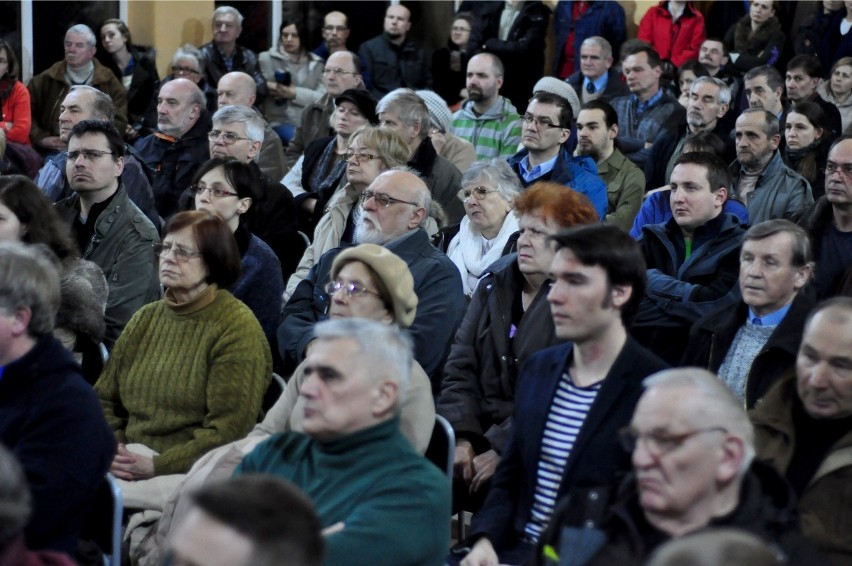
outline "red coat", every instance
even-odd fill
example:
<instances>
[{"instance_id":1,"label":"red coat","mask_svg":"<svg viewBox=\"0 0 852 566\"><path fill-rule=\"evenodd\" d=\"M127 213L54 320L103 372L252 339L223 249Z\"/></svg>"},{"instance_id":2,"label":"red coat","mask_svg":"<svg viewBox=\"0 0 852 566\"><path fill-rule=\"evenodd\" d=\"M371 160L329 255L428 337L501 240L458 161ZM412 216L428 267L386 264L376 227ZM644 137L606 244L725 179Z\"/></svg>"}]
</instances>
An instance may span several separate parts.
<instances>
[{"instance_id":1,"label":"red coat","mask_svg":"<svg viewBox=\"0 0 852 566\"><path fill-rule=\"evenodd\" d=\"M30 105L30 96L28 91L24 85L19 81L15 81L14 85L9 97L2 102L3 121L13 123L12 128L6 131L7 140L13 142L23 144L30 145L31 112Z\"/></svg>"},{"instance_id":2,"label":"red coat","mask_svg":"<svg viewBox=\"0 0 852 566\"><path fill-rule=\"evenodd\" d=\"M670 60L674 65L678 67L688 60L698 58L700 46L706 38L706 31L703 15L693 7L691 3L687 4L682 15L676 23L672 22L672 17L667 8L668 1L663 1L658 5L650 8L641 21L637 38L650 43L659 54L661 58Z\"/></svg>"}]
</instances>

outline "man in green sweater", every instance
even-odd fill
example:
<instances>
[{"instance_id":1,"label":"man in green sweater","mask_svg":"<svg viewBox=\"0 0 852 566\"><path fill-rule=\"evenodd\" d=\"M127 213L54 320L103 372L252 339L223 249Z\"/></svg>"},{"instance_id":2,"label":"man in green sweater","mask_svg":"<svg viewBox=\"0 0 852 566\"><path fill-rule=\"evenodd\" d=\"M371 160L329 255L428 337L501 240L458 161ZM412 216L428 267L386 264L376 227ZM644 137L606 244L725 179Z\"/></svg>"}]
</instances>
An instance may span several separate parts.
<instances>
[{"instance_id":1,"label":"man in green sweater","mask_svg":"<svg viewBox=\"0 0 852 566\"><path fill-rule=\"evenodd\" d=\"M234 473L269 473L288 479L313 499L324 530L327 566L344 565L349 566L385 564L420 566L442 565L449 544L450 482L437 468L417 453L399 430L399 407L406 394L412 358L410 343L396 327L354 318L322 322L315 327L315 339L307 354L305 372L307 377L299 393L304 398L303 433L287 432L273 436L248 455ZM371 289L352 289L352 295L376 292Z\"/></svg>"}]
</instances>

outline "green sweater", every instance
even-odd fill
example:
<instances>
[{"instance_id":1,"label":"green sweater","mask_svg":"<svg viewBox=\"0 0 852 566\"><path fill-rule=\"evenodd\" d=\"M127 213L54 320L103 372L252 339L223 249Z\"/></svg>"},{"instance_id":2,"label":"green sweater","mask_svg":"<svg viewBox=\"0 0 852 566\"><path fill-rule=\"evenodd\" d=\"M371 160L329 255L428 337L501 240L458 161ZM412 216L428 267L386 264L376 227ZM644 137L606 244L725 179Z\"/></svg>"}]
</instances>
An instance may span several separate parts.
<instances>
[{"instance_id":1,"label":"green sweater","mask_svg":"<svg viewBox=\"0 0 852 566\"><path fill-rule=\"evenodd\" d=\"M250 310L228 292L211 286L200 298L178 307L163 300L144 306L132 317L116 343L113 353L95 386L105 415L119 442L144 444L160 454L154 458L155 475L185 473L197 459L211 449L245 436L257 421L263 397L271 378L272 368L270 351L261 327Z\"/></svg>"},{"instance_id":2,"label":"green sweater","mask_svg":"<svg viewBox=\"0 0 852 566\"><path fill-rule=\"evenodd\" d=\"M442 566L449 547L450 484L445 474L413 449L410 443L399 431L399 418L395 417L375 426L321 445L302 433L286 432L270 438L245 457L235 473L270 473L291 481L313 499L323 528L343 522L343 530L326 537L325 566L373 566L384 564L399 566Z\"/></svg>"}]
</instances>

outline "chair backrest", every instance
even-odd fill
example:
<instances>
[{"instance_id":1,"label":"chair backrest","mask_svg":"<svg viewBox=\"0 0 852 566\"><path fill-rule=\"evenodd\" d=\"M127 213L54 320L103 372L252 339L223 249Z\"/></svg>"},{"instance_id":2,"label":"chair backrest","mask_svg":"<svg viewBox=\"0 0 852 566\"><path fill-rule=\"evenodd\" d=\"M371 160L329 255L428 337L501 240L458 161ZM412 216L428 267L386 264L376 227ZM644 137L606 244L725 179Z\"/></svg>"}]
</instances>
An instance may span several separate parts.
<instances>
[{"instance_id":1,"label":"chair backrest","mask_svg":"<svg viewBox=\"0 0 852 566\"><path fill-rule=\"evenodd\" d=\"M265 394L262 403L262 409L264 416L278 400L286 388L286 383L282 377L276 373L272 373L272 379Z\"/></svg>"},{"instance_id":2,"label":"chair backrest","mask_svg":"<svg viewBox=\"0 0 852 566\"><path fill-rule=\"evenodd\" d=\"M105 566L121 566L121 544L123 509L123 499L121 489L116 480L111 474L107 473L103 482L96 493L94 502L86 517L81 535L82 539L91 540L102 553Z\"/></svg>"},{"instance_id":3,"label":"chair backrest","mask_svg":"<svg viewBox=\"0 0 852 566\"><path fill-rule=\"evenodd\" d=\"M424 456L428 459L446 474L452 486L455 447L455 435L451 425L445 418L440 415L436 415L433 431L429 444Z\"/></svg>"}]
</instances>

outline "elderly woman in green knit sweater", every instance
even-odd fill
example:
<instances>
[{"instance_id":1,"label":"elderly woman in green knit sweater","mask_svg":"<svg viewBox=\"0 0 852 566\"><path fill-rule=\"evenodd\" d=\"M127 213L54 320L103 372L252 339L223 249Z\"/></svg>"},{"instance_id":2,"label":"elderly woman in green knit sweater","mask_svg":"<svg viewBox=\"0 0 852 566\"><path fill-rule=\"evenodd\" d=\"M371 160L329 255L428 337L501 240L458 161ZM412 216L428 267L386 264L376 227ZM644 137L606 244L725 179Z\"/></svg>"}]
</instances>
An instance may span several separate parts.
<instances>
[{"instance_id":1,"label":"elderly woman in green knit sweater","mask_svg":"<svg viewBox=\"0 0 852 566\"><path fill-rule=\"evenodd\" d=\"M236 281L240 272L240 257L234 236L224 221L206 211L193 211L176 214L168 223L162 243L158 248L160 281L166 289L164 300L144 306L133 316L116 343L114 351L95 386L108 422L112 425L120 445L110 470L117 478L134 483L157 476L187 472L197 458L213 448L242 437L252 429L260 413L262 398L271 378L271 354L265 337L253 313L225 289Z\"/></svg>"}]
</instances>

